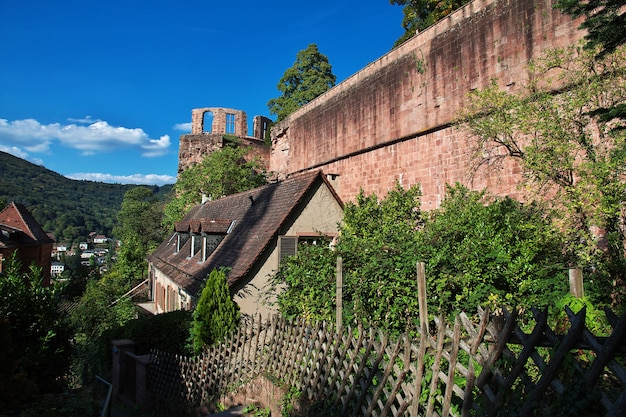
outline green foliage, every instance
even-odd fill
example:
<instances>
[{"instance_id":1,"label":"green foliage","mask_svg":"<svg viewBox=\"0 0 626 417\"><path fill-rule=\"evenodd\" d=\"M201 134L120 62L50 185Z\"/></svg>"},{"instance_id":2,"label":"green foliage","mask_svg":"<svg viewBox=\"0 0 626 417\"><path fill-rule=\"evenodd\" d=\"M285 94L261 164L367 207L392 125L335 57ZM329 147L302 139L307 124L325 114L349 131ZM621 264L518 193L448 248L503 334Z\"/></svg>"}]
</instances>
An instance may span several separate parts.
<instances>
[{"instance_id":1,"label":"green foliage","mask_svg":"<svg viewBox=\"0 0 626 417\"><path fill-rule=\"evenodd\" d=\"M145 316L141 316L134 320L129 321L123 326L113 332L116 338L133 340L136 344L136 354L149 353L150 349L158 349L159 351L168 352L181 355L187 355L190 353L186 342L189 334L188 330L191 324L192 318L192 312L183 310L178 310L172 312L155 315Z\"/></svg>"},{"instance_id":2,"label":"green foliage","mask_svg":"<svg viewBox=\"0 0 626 417\"><path fill-rule=\"evenodd\" d=\"M175 223L181 219L191 206L201 204L202 194L214 199L258 187L266 183L265 174L257 159L247 160L246 156L249 152L248 148L237 146L226 146L221 149L211 153L204 158L202 162L187 169L180 174L175 186L176 197L169 202L165 208L165 224L169 231Z\"/></svg>"},{"instance_id":3,"label":"green foliage","mask_svg":"<svg viewBox=\"0 0 626 417\"><path fill-rule=\"evenodd\" d=\"M593 288L589 295L598 302L620 304L624 295L623 284L626 273L623 242L626 237L624 233L624 176L626 172L626 131L623 118L606 119L601 110L624 105L624 83L626 79L626 48L622 47L598 59L595 51L571 50L551 50L531 65L531 81L521 93L513 94L500 90L495 83L487 89L472 92L461 119L463 127L475 135L475 167L498 168L505 158L514 158L522 167L529 199L548 201L560 214L561 231L568 239L567 251L575 256L577 264L592 267L594 271ZM561 94L554 94L554 86L562 86Z\"/></svg>"},{"instance_id":4,"label":"green foliage","mask_svg":"<svg viewBox=\"0 0 626 417\"><path fill-rule=\"evenodd\" d=\"M375 195L367 196L361 191L355 203L347 203L344 212L344 219L338 244L332 249L327 245L300 245L297 255L285 259L280 270L274 277L275 290L280 291L277 295L277 301L280 311L288 317L299 316L315 320L335 320L336 273L336 257L343 257L344 282L343 317L344 323L354 323L374 324L395 334L405 331L415 318L418 311L415 280L415 264L418 256L415 251L416 229L421 222L421 214L418 208L420 192L417 186L406 190L398 184L382 201Z\"/></svg>"},{"instance_id":5,"label":"green foliage","mask_svg":"<svg viewBox=\"0 0 626 417\"><path fill-rule=\"evenodd\" d=\"M335 85L336 77L332 72L332 68L327 57L319 52L316 44L310 44L307 48L298 52L296 58L294 65L286 70L279 82L276 88L281 92L281 96L270 100L267 103L270 113L277 116L278 121L282 120L299 108L308 103Z\"/></svg>"},{"instance_id":6,"label":"green foliage","mask_svg":"<svg viewBox=\"0 0 626 417\"><path fill-rule=\"evenodd\" d=\"M541 208L535 204L524 205L509 198L491 199L483 192L472 191L458 184L453 187L448 187L446 196L439 209L431 212L418 238L417 251L426 264L429 300L429 305L438 306L448 312L467 311L473 313L478 305L497 307L544 307L568 292L568 284L562 251L564 243Z\"/></svg>"},{"instance_id":7,"label":"green foliage","mask_svg":"<svg viewBox=\"0 0 626 417\"><path fill-rule=\"evenodd\" d=\"M423 30L435 23L470 1L471 0L390 0L390 4L404 6L403 11L404 16L402 25L406 32L394 43L394 47L398 46L415 35L419 31Z\"/></svg>"},{"instance_id":8,"label":"green foliage","mask_svg":"<svg viewBox=\"0 0 626 417\"><path fill-rule=\"evenodd\" d=\"M149 250L153 248L155 244L160 243L163 237L163 232L160 226L162 219L162 210L159 204L157 197L151 188L142 186L132 188L126 192L119 211L117 214L117 222L113 232L118 239L123 240L131 236L139 238L142 246Z\"/></svg>"},{"instance_id":9,"label":"green foliage","mask_svg":"<svg viewBox=\"0 0 626 417\"><path fill-rule=\"evenodd\" d=\"M121 246L118 252L118 260L115 267L121 275L131 282L141 278L147 266L145 258L148 253L161 243L165 236L165 230L162 225L163 211L162 206L149 187L135 187L126 192L117 217L117 223L114 229L115 236L121 240Z\"/></svg>"},{"instance_id":10,"label":"green foliage","mask_svg":"<svg viewBox=\"0 0 626 417\"><path fill-rule=\"evenodd\" d=\"M71 313L70 320L74 333L75 351L74 360L72 365L75 382L79 385L88 380L96 374L104 374L104 371L110 367L110 340L114 338L112 332L118 328L123 326L135 318L137 314L136 308L129 298L121 298L124 293L130 289L132 284L116 272L110 272L101 279L88 281L86 289L77 306Z\"/></svg>"},{"instance_id":11,"label":"green foliage","mask_svg":"<svg viewBox=\"0 0 626 417\"><path fill-rule=\"evenodd\" d=\"M543 208L535 204L524 205L509 198L492 199L483 192L471 191L460 185L449 187L441 208L424 215L419 210L419 188L415 186L406 190L398 185L383 199L361 192L354 203L346 203L338 244L332 249L327 246L300 246L297 255L287 258L274 278L279 310L288 317L298 316L316 320L333 320L335 304L335 263L338 256L343 258L343 314L344 323L375 325L393 336L417 329L419 307L417 298L416 263L423 259L427 268L428 306L440 308L447 316L463 310L473 313L478 306L521 308L549 306L568 293L568 281L565 270L564 243Z\"/></svg>"},{"instance_id":12,"label":"green foliage","mask_svg":"<svg viewBox=\"0 0 626 417\"><path fill-rule=\"evenodd\" d=\"M58 299L53 288L42 286L41 271L32 266L28 273L21 273L21 265L14 253L10 257L4 260L3 271L0 275L0 356L4 362L0 370L0 409L15 402L28 402L32 396L40 392L54 392L64 387L64 377L69 365L69 335L57 308Z\"/></svg>"},{"instance_id":13,"label":"green foliage","mask_svg":"<svg viewBox=\"0 0 626 417\"><path fill-rule=\"evenodd\" d=\"M87 288L78 305L71 313L71 322L74 333L75 348L72 369L73 383L80 386L91 379L94 375L106 375L111 363L111 339L129 339L135 341L137 354L148 353L151 348L178 354L189 354L186 344L192 314L186 310L152 316L138 317L137 308L131 299L123 296L133 284L114 271L107 274L101 279L88 281Z\"/></svg>"},{"instance_id":14,"label":"green foliage","mask_svg":"<svg viewBox=\"0 0 626 417\"><path fill-rule=\"evenodd\" d=\"M72 242L82 240L92 231L111 237L117 214L125 192L136 186L132 185L108 184L98 182L71 180L47 169L33 164L4 152L0 152L0 200L7 202L15 201L24 204L45 231L53 233L58 241ZM160 187L154 186L150 187L161 202L169 197L172 185Z\"/></svg>"},{"instance_id":15,"label":"green foliage","mask_svg":"<svg viewBox=\"0 0 626 417\"><path fill-rule=\"evenodd\" d=\"M609 336L612 332L612 328L608 323L605 312L595 306L589 298L585 297L581 298L577 298L570 294L564 296L559 298L550 310L551 316L555 322L554 328L557 333L564 333L569 329L570 322L566 313L565 306L569 307L574 313L579 313L584 307L585 311L585 326L596 336Z\"/></svg>"},{"instance_id":16,"label":"green foliage","mask_svg":"<svg viewBox=\"0 0 626 417\"><path fill-rule=\"evenodd\" d=\"M622 0L557 0L556 7L575 18L586 16L579 28L587 31L585 38L587 42L587 47L592 49L601 46L600 55L614 52L618 47L626 42L626 12L624 8L626 1Z\"/></svg>"},{"instance_id":17,"label":"green foliage","mask_svg":"<svg viewBox=\"0 0 626 417\"><path fill-rule=\"evenodd\" d=\"M382 328L393 334L403 333L417 316L418 308L415 280L417 255L416 250L416 231L422 220L419 204L420 192L416 185L406 190L397 183L395 188L389 191L385 198L379 200L375 194L367 196L361 191L357 197L356 203L346 203L344 211L344 219L337 248L339 254L343 257L344 273L344 294L349 295L343 304L348 308L346 322L362 321ZM350 318L349 307L354 311Z\"/></svg>"},{"instance_id":18,"label":"green foliage","mask_svg":"<svg viewBox=\"0 0 626 417\"><path fill-rule=\"evenodd\" d=\"M326 245L300 245L297 254L284 260L278 273L273 277L274 291L279 290L277 297L277 305L282 314L287 318L302 317L314 321L331 321L335 318L336 268L336 258L337 254Z\"/></svg>"},{"instance_id":19,"label":"green foliage","mask_svg":"<svg viewBox=\"0 0 626 417\"><path fill-rule=\"evenodd\" d=\"M193 313L193 322L191 327L190 336L194 352L197 354L201 352L204 347L210 346L226 337L229 333L235 329L239 321L240 315L239 308L232 298L228 284L226 274L224 270L213 270L209 275L197 305Z\"/></svg>"}]
</instances>

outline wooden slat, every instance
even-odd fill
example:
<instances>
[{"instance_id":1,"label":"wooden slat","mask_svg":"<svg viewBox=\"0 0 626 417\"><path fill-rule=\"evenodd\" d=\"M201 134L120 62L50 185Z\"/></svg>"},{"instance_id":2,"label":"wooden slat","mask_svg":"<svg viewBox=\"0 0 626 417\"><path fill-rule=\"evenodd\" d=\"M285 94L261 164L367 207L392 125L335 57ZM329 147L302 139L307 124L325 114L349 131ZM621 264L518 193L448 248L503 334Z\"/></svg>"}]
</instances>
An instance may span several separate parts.
<instances>
[{"instance_id":1,"label":"wooden slat","mask_svg":"<svg viewBox=\"0 0 626 417\"><path fill-rule=\"evenodd\" d=\"M486 415L512 400L523 407L515 409L522 415L532 414L536 403L546 395L567 394L569 381L559 379L565 364L582 377L577 380L591 389L600 389L601 403L596 411L605 410L607 416L623 415L626 399L626 372L614 358L623 351L626 317L608 317L614 332L608 337L596 337L584 325L584 311L576 315L567 310L571 325L567 335L559 335L549 328L545 313L534 311L536 324L530 334L524 333L518 324L515 313L504 312L504 325L496 325L485 310L480 310L478 318L471 319L464 314L458 315L452 328L443 318L435 318L436 338L421 330L415 345L407 336L391 342L387 335L373 329L336 329L332 324L285 320L276 316L263 322L260 317L246 321L223 342L192 358L151 351L152 364L149 369L150 387L156 402L175 404L191 409L226 395L229 388L253 379L261 373L268 373L282 379L285 384L296 387L313 400L334 399L344 414L374 416L409 414L415 416L445 416L453 414L451 404L457 397L462 405L459 415L466 416L473 412ZM586 345L594 358L590 363L580 364L571 351ZM426 404L419 403L425 372L432 373ZM606 391L596 384L609 377L617 382ZM514 386L524 386L523 398L511 398ZM510 369L497 367L501 356L511 363ZM539 379L528 373L529 366L541 373ZM550 353L545 348L537 349L546 344L556 346ZM483 401L474 401L476 391L483 396ZM512 349L514 343L521 343L521 349ZM432 360L430 368L424 366Z\"/></svg>"}]
</instances>

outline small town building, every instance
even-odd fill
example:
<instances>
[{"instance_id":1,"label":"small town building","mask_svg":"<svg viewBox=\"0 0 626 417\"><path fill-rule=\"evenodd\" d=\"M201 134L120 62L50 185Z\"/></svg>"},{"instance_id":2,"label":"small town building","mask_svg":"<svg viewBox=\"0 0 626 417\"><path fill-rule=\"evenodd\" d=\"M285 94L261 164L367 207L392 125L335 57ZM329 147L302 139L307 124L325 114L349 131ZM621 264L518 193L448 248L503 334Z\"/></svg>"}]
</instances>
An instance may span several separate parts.
<instances>
[{"instance_id":1,"label":"small town building","mask_svg":"<svg viewBox=\"0 0 626 417\"><path fill-rule=\"evenodd\" d=\"M65 267L64 263L61 262L57 262L53 261L51 265L51 273L52 277L57 277L61 275L64 271Z\"/></svg>"},{"instance_id":2,"label":"small town building","mask_svg":"<svg viewBox=\"0 0 626 417\"><path fill-rule=\"evenodd\" d=\"M50 285L52 257L51 256L54 240L47 235L23 204L12 202L0 212L0 272L2 272L4 262L14 251L21 263L23 272L28 272L32 264L42 269L43 285Z\"/></svg>"},{"instance_id":3,"label":"small town building","mask_svg":"<svg viewBox=\"0 0 626 417\"><path fill-rule=\"evenodd\" d=\"M343 213L343 204L322 172L315 171L298 175L248 191L204 203L192 208L182 220L176 224L174 232L148 257L152 306L147 308L156 313L193 308L208 275L213 269L226 268L231 291L243 314L269 314L275 310L269 305L266 292L270 276L277 272L281 258L295 254L299 241L319 239L321 235L332 237L337 236Z\"/></svg>"}]
</instances>

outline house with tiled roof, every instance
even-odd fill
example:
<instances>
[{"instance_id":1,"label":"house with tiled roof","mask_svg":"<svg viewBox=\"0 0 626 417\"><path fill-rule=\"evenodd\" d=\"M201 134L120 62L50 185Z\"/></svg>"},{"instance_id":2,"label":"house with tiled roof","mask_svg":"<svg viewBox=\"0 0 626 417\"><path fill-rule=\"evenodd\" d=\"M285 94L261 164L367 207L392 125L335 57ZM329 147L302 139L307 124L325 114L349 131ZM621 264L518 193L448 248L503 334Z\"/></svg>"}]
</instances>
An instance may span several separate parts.
<instances>
[{"instance_id":1,"label":"house with tiled roof","mask_svg":"<svg viewBox=\"0 0 626 417\"><path fill-rule=\"evenodd\" d=\"M205 202L192 208L176 226L170 237L148 256L150 282L154 313L193 308L208 275L213 269L226 268L231 291L243 314L268 314L274 311L266 302L265 295L270 276L277 272L281 258L296 253L298 242L318 239L322 235L333 237L337 235L343 212L343 204L324 174L319 170L298 175L248 191Z\"/></svg>"},{"instance_id":2,"label":"house with tiled roof","mask_svg":"<svg viewBox=\"0 0 626 417\"><path fill-rule=\"evenodd\" d=\"M49 285L50 281L52 260L51 256L54 240L47 234L43 230L26 207L18 203L12 202L0 212L0 273L2 270L4 260L8 258L14 251L21 262L23 271L27 272L32 264L42 268L43 281L44 285Z\"/></svg>"}]
</instances>

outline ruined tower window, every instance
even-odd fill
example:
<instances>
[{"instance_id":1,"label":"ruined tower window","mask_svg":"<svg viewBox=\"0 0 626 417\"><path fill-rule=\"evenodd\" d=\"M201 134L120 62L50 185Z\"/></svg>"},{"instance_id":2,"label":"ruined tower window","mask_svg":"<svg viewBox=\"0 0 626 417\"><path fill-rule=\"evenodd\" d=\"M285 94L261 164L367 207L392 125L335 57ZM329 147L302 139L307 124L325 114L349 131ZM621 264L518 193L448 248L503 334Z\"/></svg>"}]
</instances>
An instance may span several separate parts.
<instances>
[{"instance_id":1,"label":"ruined tower window","mask_svg":"<svg viewBox=\"0 0 626 417\"><path fill-rule=\"evenodd\" d=\"M226 113L226 124L225 133L228 134L235 134L235 114L230 113Z\"/></svg>"},{"instance_id":2,"label":"ruined tower window","mask_svg":"<svg viewBox=\"0 0 626 417\"><path fill-rule=\"evenodd\" d=\"M203 133L212 133L213 119L213 113L210 111L208 111L203 114L203 125L202 129Z\"/></svg>"}]
</instances>

